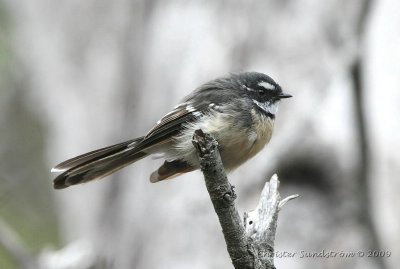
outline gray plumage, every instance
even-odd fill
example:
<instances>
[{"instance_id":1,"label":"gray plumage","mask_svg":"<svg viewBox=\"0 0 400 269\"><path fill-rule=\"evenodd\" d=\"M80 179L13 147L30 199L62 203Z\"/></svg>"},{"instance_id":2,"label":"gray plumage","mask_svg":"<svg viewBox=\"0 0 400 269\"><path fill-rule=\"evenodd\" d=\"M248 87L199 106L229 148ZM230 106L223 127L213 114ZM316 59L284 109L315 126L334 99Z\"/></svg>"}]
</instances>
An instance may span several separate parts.
<instances>
[{"instance_id":1,"label":"gray plumage","mask_svg":"<svg viewBox=\"0 0 400 269\"><path fill-rule=\"evenodd\" d=\"M104 177L151 154L161 154L166 161L160 168L151 174L150 178L151 182L156 182L198 169L199 163L196 153L191 141L194 131L200 129L214 136L220 144L222 160L227 171L231 171L259 152L269 141L272 135L276 110L280 99L292 96L283 93L281 87L267 75L255 72L246 72L237 74L233 74L207 82L187 96L180 104L158 121L156 125L144 136L87 153L68 160L55 166L52 171L62 173L54 179L54 188L59 189Z\"/></svg>"}]
</instances>

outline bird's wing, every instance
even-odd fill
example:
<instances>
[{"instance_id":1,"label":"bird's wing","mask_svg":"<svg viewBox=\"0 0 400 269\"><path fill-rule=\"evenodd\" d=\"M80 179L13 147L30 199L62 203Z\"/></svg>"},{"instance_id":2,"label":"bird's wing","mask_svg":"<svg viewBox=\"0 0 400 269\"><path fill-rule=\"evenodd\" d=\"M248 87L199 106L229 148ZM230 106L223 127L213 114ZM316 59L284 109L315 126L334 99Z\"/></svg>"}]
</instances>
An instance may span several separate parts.
<instances>
[{"instance_id":1,"label":"bird's wing","mask_svg":"<svg viewBox=\"0 0 400 269\"><path fill-rule=\"evenodd\" d=\"M177 106L158 121L154 127L148 132L142 141L134 147L139 151L157 144L165 143L170 141L174 135L178 134L182 129L183 125L198 120L212 111L222 112L220 110L223 106L223 104L230 103L231 99L238 97L229 89L224 89L218 84L207 83L197 89L185 98L181 104ZM225 90L225 93L220 92Z\"/></svg>"},{"instance_id":2,"label":"bird's wing","mask_svg":"<svg viewBox=\"0 0 400 269\"><path fill-rule=\"evenodd\" d=\"M166 143L170 141L174 135L178 134L182 129L183 125L189 123L193 122L197 120L203 116L205 111L204 108L205 103L202 103L196 106L195 106L190 102L185 102L175 107L175 108L170 112L160 119L153 128L151 128L142 141L134 147L139 151L152 146L159 144Z\"/></svg>"}]
</instances>

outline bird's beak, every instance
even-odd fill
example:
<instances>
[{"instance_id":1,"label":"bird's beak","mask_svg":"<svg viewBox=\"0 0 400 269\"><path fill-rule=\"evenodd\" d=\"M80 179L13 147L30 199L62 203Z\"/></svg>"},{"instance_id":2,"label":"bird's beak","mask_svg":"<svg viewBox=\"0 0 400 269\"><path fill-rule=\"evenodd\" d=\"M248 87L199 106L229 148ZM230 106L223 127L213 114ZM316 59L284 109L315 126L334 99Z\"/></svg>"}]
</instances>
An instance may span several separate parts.
<instances>
[{"instance_id":1,"label":"bird's beak","mask_svg":"<svg viewBox=\"0 0 400 269\"><path fill-rule=\"evenodd\" d=\"M278 98L279 96L279 99L290 98L292 97L292 95L281 92L283 93L279 94Z\"/></svg>"}]
</instances>

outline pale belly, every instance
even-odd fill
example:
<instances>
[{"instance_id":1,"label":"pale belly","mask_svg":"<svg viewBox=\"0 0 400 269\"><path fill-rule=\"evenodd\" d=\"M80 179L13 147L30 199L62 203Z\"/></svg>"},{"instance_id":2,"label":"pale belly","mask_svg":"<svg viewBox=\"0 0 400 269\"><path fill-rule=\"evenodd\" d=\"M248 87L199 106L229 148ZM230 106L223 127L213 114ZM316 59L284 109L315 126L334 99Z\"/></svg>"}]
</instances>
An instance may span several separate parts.
<instances>
[{"instance_id":1,"label":"pale belly","mask_svg":"<svg viewBox=\"0 0 400 269\"><path fill-rule=\"evenodd\" d=\"M234 134L237 139L228 139L222 141L228 141L228 144L221 143L222 145L221 157L224 164L226 170L232 170L236 168L248 160L253 157L264 148L264 146L271 140L274 125L274 121L269 118L263 116L259 116L252 112L254 122L256 127L253 131L242 134L244 135L237 136L238 133L243 132L243 130L233 130L232 134Z\"/></svg>"},{"instance_id":2,"label":"pale belly","mask_svg":"<svg viewBox=\"0 0 400 269\"><path fill-rule=\"evenodd\" d=\"M199 163L197 153L192 144L192 137L195 130L200 128L206 133L213 135L220 145L221 151L220 150L221 158L227 171L233 170L257 154L270 140L272 135L274 124L273 120L254 111L251 111L254 128L249 129L244 126L237 124L236 119L219 115L215 115L214 119L205 123L201 123L194 126L189 126L185 132L180 137L176 139L172 150L164 153L167 160L184 159L193 166L199 168Z\"/></svg>"}]
</instances>

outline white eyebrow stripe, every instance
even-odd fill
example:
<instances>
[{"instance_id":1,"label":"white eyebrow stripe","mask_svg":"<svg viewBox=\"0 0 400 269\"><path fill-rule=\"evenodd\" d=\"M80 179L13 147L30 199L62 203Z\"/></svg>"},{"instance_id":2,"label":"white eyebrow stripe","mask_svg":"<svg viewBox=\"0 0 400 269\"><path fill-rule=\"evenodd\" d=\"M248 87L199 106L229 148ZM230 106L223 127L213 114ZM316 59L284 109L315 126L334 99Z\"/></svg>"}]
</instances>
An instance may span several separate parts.
<instances>
[{"instance_id":1,"label":"white eyebrow stripe","mask_svg":"<svg viewBox=\"0 0 400 269\"><path fill-rule=\"evenodd\" d=\"M275 88L275 86L265 81L261 81L263 82L259 82L258 85L259 86L260 86L268 90L274 90Z\"/></svg>"}]
</instances>

